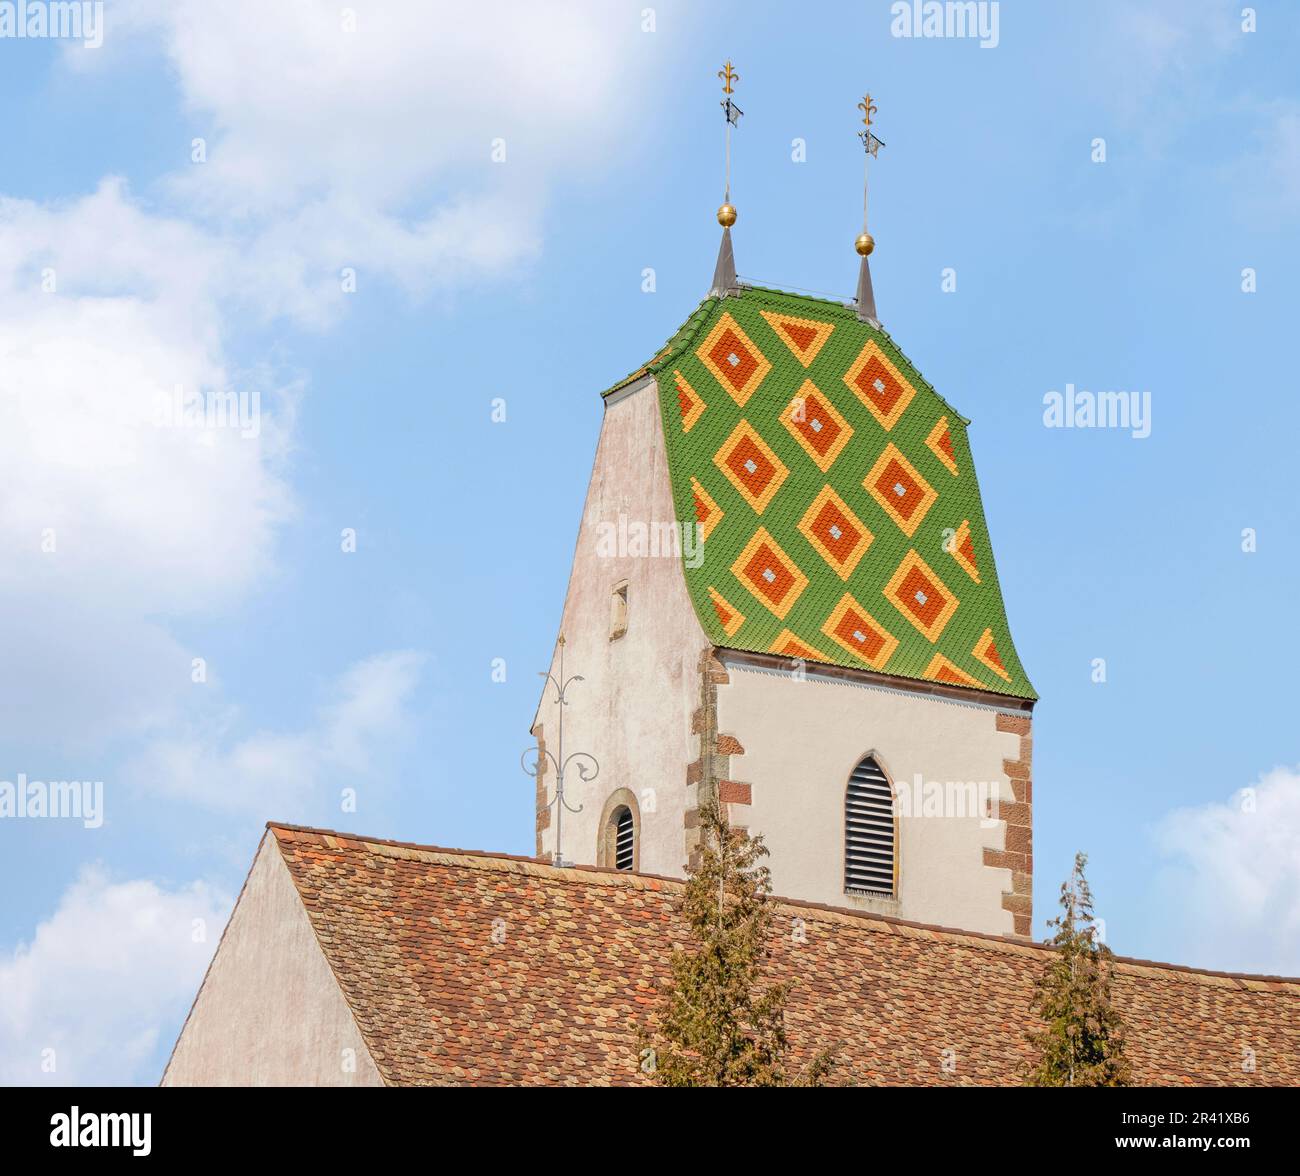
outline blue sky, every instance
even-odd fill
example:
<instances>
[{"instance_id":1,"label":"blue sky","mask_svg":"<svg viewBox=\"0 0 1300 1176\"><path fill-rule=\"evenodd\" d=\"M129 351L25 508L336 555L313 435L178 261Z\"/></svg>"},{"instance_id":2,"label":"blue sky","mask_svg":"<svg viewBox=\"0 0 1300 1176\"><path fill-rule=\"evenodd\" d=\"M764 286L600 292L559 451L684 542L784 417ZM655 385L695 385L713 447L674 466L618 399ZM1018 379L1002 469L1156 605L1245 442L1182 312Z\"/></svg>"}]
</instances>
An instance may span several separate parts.
<instances>
[{"instance_id":1,"label":"blue sky","mask_svg":"<svg viewBox=\"0 0 1300 1176\"><path fill-rule=\"evenodd\" d=\"M1300 753L1294 681L1300 642L1286 616L1300 573L1293 399L1300 201L1300 15L1283 2L1257 4L1257 31L1242 31L1241 3L1000 3L997 42L892 37L890 3L660 5L625 3L483 5L467 16L433 4L355 4L355 30L328 4L108 2L104 46L0 38L0 546L0 778L103 780L106 821L0 821L0 1082L156 1080L268 817L464 848L532 852L532 785L517 766L553 639L600 419L599 391L650 356L706 292L716 249L722 166L716 71L729 55L741 74L733 180L741 277L848 298L854 289L861 174L855 103L870 88L886 146L872 175L873 274L882 322L923 374L967 416L1013 634L1041 698L1035 725L1036 932L1077 849L1084 849L1110 944L1120 953L1236 970L1300 974ZM179 385L260 395L259 435L160 429L147 417L159 393ZM1151 434L1043 427L1043 395L1065 388L1150 392Z\"/></svg>"}]
</instances>

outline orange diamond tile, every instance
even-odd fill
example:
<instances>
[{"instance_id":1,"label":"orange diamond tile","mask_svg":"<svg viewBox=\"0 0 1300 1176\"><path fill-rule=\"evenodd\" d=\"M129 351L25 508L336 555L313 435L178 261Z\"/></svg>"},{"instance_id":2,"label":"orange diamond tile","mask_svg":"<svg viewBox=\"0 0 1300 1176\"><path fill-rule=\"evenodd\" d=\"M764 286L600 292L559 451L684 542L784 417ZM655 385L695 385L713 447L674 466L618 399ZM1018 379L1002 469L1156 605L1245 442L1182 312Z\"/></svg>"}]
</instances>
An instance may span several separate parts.
<instances>
[{"instance_id":1,"label":"orange diamond tile","mask_svg":"<svg viewBox=\"0 0 1300 1176\"><path fill-rule=\"evenodd\" d=\"M977 585L981 582L971 535L969 520L964 520L950 540L946 542L945 547L957 562Z\"/></svg>"},{"instance_id":2,"label":"orange diamond tile","mask_svg":"<svg viewBox=\"0 0 1300 1176\"><path fill-rule=\"evenodd\" d=\"M886 431L892 429L915 396L915 390L874 341L869 341L843 378L846 385L871 412Z\"/></svg>"},{"instance_id":3,"label":"orange diamond tile","mask_svg":"<svg viewBox=\"0 0 1300 1176\"><path fill-rule=\"evenodd\" d=\"M1012 678L1005 668L996 647L992 633L991 628L986 628L975 645L972 651L973 656L1005 681L1010 682Z\"/></svg>"},{"instance_id":4,"label":"orange diamond tile","mask_svg":"<svg viewBox=\"0 0 1300 1176\"><path fill-rule=\"evenodd\" d=\"M763 512L789 474L789 470L749 424L742 419L714 456L714 462L750 506L759 514Z\"/></svg>"},{"instance_id":5,"label":"orange diamond tile","mask_svg":"<svg viewBox=\"0 0 1300 1176\"><path fill-rule=\"evenodd\" d=\"M854 656L877 670L883 670L899 643L851 594L845 593L823 625L821 631Z\"/></svg>"},{"instance_id":6,"label":"orange diamond tile","mask_svg":"<svg viewBox=\"0 0 1300 1176\"><path fill-rule=\"evenodd\" d=\"M797 525L801 532L841 579L847 580L874 539L874 535L830 486L826 486L815 498Z\"/></svg>"},{"instance_id":7,"label":"orange diamond tile","mask_svg":"<svg viewBox=\"0 0 1300 1176\"><path fill-rule=\"evenodd\" d=\"M916 629L932 643L938 639L959 605L959 601L915 550L910 550L883 590L883 594Z\"/></svg>"},{"instance_id":8,"label":"orange diamond tile","mask_svg":"<svg viewBox=\"0 0 1300 1176\"><path fill-rule=\"evenodd\" d=\"M686 380L680 371L673 371L683 433L688 433L703 413L706 407L704 401Z\"/></svg>"},{"instance_id":9,"label":"orange diamond tile","mask_svg":"<svg viewBox=\"0 0 1300 1176\"><path fill-rule=\"evenodd\" d=\"M728 312L724 312L696 352L702 363L742 408L771 370L771 365Z\"/></svg>"},{"instance_id":10,"label":"orange diamond tile","mask_svg":"<svg viewBox=\"0 0 1300 1176\"><path fill-rule=\"evenodd\" d=\"M924 677L936 681L957 685L978 687L984 685L963 671L948 659L940 654L935 654L924 672Z\"/></svg>"},{"instance_id":11,"label":"orange diamond tile","mask_svg":"<svg viewBox=\"0 0 1300 1176\"><path fill-rule=\"evenodd\" d=\"M952 475L957 476L959 471L951 441L947 416L939 420L926 438L926 445L949 471Z\"/></svg>"},{"instance_id":12,"label":"orange diamond tile","mask_svg":"<svg viewBox=\"0 0 1300 1176\"><path fill-rule=\"evenodd\" d=\"M808 584L808 579L765 529L760 527L732 566L732 573L755 597L780 619L784 618Z\"/></svg>"},{"instance_id":13,"label":"orange diamond tile","mask_svg":"<svg viewBox=\"0 0 1300 1176\"><path fill-rule=\"evenodd\" d=\"M865 488L907 536L911 538L937 498L937 493L920 473L907 460L895 445L889 443L863 482Z\"/></svg>"},{"instance_id":14,"label":"orange diamond tile","mask_svg":"<svg viewBox=\"0 0 1300 1176\"><path fill-rule=\"evenodd\" d=\"M781 340L786 344L799 362L806 368L812 363L832 333L835 324L763 310L761 314Z\"/></svg>"},{"instance_id":15,"label":"orange diamond tile","mask_svg":"<svg viewBox=\"0 0 1300 1176\"><path fill-rule=\"evenodd\" d=\"M849 441L854 431L845 419L811 381L806 379L795 397L781 414L781 422L823 473L828 471Z\"/></svg>"},{"instance_id":16,"label":"orange diamond tile","mask_svg":"<svg viewBox=\"0 0 1300 1176\"><path fill-rule=\"evenodd\" d=\"M724 513L698 480L692 476L691 482L694 507L696 519L701 528L701 537L706 540L721 519Z\"/></svg>"},{"instance_id":17,"label":"orange diamond tile","mask_svg":"<svg viewBox=\"0 0 1300 1176\"><path fill-rule=\"evenodd\" d=\"M769 648L769 652L775 653L794 658L824 662L828 659L822 652L808 645L795 636L789 629L783 629Z\"/></svg>"},{"instance_id":18,"label":"orange diamond tile","mask_svg":"<svg viewBox=\"0 0 1300 1176\"><path fill-rule=\"evenodd\" d=\"M710 585L708 592L719 621L728 637L734 636L744 622L745 617L736 609L714 588Z\"/></svg>"}]
</instances>

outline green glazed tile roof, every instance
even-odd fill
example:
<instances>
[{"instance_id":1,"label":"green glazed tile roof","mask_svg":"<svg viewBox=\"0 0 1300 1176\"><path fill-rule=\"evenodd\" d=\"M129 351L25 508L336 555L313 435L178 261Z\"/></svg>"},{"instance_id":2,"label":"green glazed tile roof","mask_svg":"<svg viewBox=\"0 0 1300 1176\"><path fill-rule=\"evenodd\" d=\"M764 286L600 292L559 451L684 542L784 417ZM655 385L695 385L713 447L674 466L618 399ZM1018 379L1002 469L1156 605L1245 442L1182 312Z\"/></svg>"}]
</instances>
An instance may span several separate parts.
<instances>
[{"instance_id":1,"label":"green glazed tile roof","mask_svg":"<svg viewBox=\"0 0 1300 1176\"><path fill-rule=\"evenodd\" d=\"M677 518L699 520L704 532L703 560L683 558L687 587L705 632L718 645L1036 698L1012 643L967 438L966 421L925 382L884 331L862 322L843 304L747 286L738 295L707 299L644 370L657 378Z\"/></svg>"}]
</instances>

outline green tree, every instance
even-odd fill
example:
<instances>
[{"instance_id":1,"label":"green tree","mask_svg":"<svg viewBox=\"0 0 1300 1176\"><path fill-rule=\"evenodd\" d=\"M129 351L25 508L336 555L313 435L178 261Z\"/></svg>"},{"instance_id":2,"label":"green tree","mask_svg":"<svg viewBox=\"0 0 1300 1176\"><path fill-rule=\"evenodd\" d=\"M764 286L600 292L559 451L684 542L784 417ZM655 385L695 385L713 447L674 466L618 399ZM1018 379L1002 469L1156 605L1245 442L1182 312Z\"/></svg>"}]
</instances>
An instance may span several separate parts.
<instances>
[{"instance_id":1,"label":"green tree","mask_svg":"<svg viewBox=\"0 0 1300 1176\"><path fill-rule=\"evenodd\" d=\"M1086 854L1078 853L1071 877L1061 886L1061 914L1047 923L1057 931L1049 941L1056 949L1042 975L1038 978L1032 1008L1045 1024L1027 1036L1040 1058L1026 1076L1026 1086L1128 1086L1131 1081L1130 1067L1124 1055L1123 1024L1111 1001L1113 954L1098 939L1091 893L1084 873Z\"/></svg>"},{"instance_id":2,"label":"green tree","mask_svg":"<svg viewBox=\"0 0 1300 1176\"><path fill-rule=\"evenodd\" d=\"M832 1063L829 1053L820 1053L798 1074L790 1075L784 1013L792 981L762 983L761 969L770 952L774 915L770 902L770 872L761 862L768 852L761 840L731 828L716 801L701 806L701 859L691 871L677 910L687 927L691 943L674 951L670 959L671 980L660 1000L654 1034L642 1033L642 1059L654 1058L653 1075L658 1085L680 1087L824 1085Z\"/></svg>"}]
</instances>

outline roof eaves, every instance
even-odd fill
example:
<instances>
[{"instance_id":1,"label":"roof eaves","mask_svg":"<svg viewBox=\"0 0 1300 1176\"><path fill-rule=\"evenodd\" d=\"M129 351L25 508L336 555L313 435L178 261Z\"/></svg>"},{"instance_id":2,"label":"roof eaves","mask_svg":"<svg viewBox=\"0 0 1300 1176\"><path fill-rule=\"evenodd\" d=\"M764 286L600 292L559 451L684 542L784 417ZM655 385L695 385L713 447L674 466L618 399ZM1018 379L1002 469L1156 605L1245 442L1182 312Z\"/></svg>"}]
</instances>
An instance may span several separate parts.
<instances>
[{"instance_id":1,"label":"roof eaves","mask_svg":"<svg viewBox=\"0 0 1300 1176\"><path fill-rule=\"evenodd\" d=\"M1032 711L1039 697L1030 684L1027 692L1021 692L1012 687L973 687L887 673L863 667L805 658L806 672L825 678L844 680L878 688L933 697L972 705L990 707L1011 713ZM740 664L771 672L790 673L791 660L788 656L767 651L717 645L717 653Z\"/></svg>"}]
</instances>

